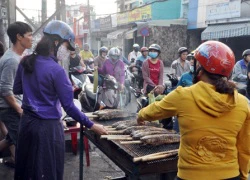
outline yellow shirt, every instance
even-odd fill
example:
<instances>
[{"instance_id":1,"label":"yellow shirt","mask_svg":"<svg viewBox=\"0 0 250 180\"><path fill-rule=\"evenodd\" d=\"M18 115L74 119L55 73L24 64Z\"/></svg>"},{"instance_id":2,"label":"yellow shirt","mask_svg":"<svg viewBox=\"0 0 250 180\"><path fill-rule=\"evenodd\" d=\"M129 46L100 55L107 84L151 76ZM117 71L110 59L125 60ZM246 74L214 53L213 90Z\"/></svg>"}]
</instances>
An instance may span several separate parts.
<instances>
[{"instance_id":1,"label":"yellow shirt","mask_svg":"<svg viewBox=\"0 0 250 180\"><path fill-rule=\"evenodd\" d=\"M162 119L167 117L178 116L178 120L180 129L181 140L179 152L178 169L178 178L190 180L198 180L202 179L211 180L232 178L241 174L241 179L247 180L250 155L250 120L248 103L245 97L239 94L235 91L234 95L221 94L215 91L215 87L204 82L200 82L190 87L179 87L161 100L150 105L143 109L139 113L139 118L146 120Z\"/></svg>"},{"instance_id":2,"label":"yellow shirt","mask_svg":"<svg viewBox=\"0 0 250 180\"><path fill-rule=\"evenodd\" d=\"M89 60L89 59L94 57L91 51L86 51L82 50L81 52L80 50L80 55L83 60Z\"/></svg>"}]
</instances>

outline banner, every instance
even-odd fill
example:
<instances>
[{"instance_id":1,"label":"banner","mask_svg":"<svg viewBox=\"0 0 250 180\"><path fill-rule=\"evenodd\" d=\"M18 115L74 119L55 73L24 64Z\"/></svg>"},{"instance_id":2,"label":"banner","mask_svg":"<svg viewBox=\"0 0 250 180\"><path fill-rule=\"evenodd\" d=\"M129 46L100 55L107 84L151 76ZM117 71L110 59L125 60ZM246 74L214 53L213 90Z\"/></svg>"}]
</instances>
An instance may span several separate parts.
<instances>
[{"instance_id":1,"label":"banner","mask_svg":"<svg viewBox=\"0 0 250 180\"><path fill-rule=\"evenodd\" d=\"M128 22L128 12L124 12L126 13L121 13L117 14L117 25L127 24Z\"/></svg>"},{"instance_id":2,"label":"banner","mask_svg":"<svg viewBox=\"0 0 250 180\"><path fill-rule=\"evenodd\" d=\"M147 5L149 6L146 6L133 10L128 13L128 22L134 22L144 20L150 20L152 18L151 5Z\"/></svg>"}]
</instances>

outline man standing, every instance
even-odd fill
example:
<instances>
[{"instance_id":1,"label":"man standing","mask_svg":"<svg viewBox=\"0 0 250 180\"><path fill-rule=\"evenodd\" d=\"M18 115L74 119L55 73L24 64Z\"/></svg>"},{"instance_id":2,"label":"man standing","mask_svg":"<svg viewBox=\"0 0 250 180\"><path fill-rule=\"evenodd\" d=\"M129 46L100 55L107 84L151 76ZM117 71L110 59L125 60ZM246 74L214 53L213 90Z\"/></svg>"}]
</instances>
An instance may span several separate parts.
<instances>
[{"instance_id":1,"label":"man standing","mask_svg":"<svg viewBox=\"0 0 250 180\"><path fill-rule=\"evenodd\" d=\"M5 139L0 142L0 152L6 148L10 147L11 154L12 158L10 161L5 161L5 164L14 167L15 153L15 147L17 139L17 135L20 118L20 116L22 113L21 105L22 97L20 96L14 96L13 91L13 85L16 74L17 69L22 55L25 49L32 47L32 31L31 27L27 24L22 22L16 22L8 26L7 33L10 40L13 44L12 48L8 49L4 54L0 60L0 119L5 125L8 131Z\"/></svg>"},{"instance_id":2,"label":"man standing","mask_svg":"<svg viewBox=\"0 0 250 180\"><path fill-rule=\"evenodd\" d=\"M187 60L188 50L186 47L182 47L178 49L178 53L179 57L176 61L175 59L171 65L171 72L176 75L178 79L180 78L183 73L191 71L190 70L190 62Z\"/></svg>"}]
</instances>

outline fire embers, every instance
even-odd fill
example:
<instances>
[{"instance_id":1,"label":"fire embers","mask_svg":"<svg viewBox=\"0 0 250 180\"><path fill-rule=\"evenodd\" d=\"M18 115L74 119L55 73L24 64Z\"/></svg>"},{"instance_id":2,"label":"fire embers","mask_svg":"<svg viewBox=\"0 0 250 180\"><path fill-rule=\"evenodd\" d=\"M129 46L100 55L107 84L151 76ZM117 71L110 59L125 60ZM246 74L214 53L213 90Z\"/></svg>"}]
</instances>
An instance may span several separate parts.
<instances>
[{"instance_id":1,"label":"fire embers","mask_svg":"<svg viewBox=\"0 0 250 180\"><path fill-rule=\"evenodd\" d=\"M205 136L200 139L196 148L197 149L197 153L201 158L204 162L213 162L220 161L226 156L227 148L227 141L221 138L222 137L212 136Z\"/></svg>"}]
</instances>

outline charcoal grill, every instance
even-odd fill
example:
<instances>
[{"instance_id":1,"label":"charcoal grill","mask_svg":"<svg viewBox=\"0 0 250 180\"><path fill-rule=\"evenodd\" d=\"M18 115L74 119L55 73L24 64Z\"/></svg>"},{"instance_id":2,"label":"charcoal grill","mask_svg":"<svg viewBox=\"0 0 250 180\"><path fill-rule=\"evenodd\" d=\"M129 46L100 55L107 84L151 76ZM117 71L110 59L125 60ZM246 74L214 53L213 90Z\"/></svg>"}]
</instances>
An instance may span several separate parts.
<instances>
[{"instance_id":1,"label":"charcoal grill","mask_svg":"<svg viewBox=\"0 0 250 180\"><path fill-rule=\"evenodd\" d=\"M138 179L142 175L155 174L159 174L161 177L161 179L170 179L166 177L170 174L175 177L177 170L177 163L178 157L176 156L171 157L163 159L145 162L133 162L133 158L142 156L154 153L166 151L171 150L178 149L180 143L166 145L154 146L135 144L120 144L118 140L112 140L100 139L100 136L89 130L86 130L85 133L86 137L94 144L107 156L119 167L124 171L126 175L126 179ZM98 123L108 127L109 126L118 121L111 120L113 121L98 121ZM169 178L172 179L173 177Z\"/></svg>"}]
</instances>

